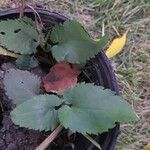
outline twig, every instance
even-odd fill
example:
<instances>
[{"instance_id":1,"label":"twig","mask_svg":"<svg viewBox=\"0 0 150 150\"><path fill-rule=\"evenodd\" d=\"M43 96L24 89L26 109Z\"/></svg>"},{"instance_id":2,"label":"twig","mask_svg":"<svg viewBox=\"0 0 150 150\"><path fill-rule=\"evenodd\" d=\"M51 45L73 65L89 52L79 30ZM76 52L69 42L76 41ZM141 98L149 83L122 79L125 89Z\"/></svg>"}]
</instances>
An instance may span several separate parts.
<instances>
[{"instance_id":1,"label":"twig","mask_svg":"<svg viewBox=\"0 0 150 150\"><path fill-rule=\"evenodd\" d=\"M19 18L22 18L24 16L24 12L25 4L24 0L21 0L17 3L19 3L19 12L20 10Z\"/></svg>"},{"instance_id":2,"label":"twig","mask_svg":"<svg viewBox=\"0 0 150 150\"><path fill-rule=\"evenodd\" d=\"M103 21L102 26L102 37L105 36L105 25Z\"/></svg>"},{"instance_id":3,"label":"twig","mask_svg":"<svg viewBox=\"0 0 150 150\"><path fill-rule=\"evenodd\" d=\"M57 136L61 131L63 128L62 124L61 126L60 124L46 139L35 149L38 150L45 150L50 144Z\"/></svg>"},{"instance_id":4,"label":"twig","mask_svg":"<svg viewBox=\"0 0 150 150\"><path fill-rule=\"evenodd\" d=\"M84 75L88 78L90 82L92 82L91 78L89 76L86 72L87 71L82 70L84 71L82 71Z\"/></svg>"},{"instance_id":5,"label":"twig","mask_svg":"<svg viewBox=\"0 0 150 150\"><path fill-rule=\"evenodd\" d=\"M100 150L102 150L101 146L92 138L87 134L82 135L86 138L95 146Z\"/></svg>"},{"instance_id":6,"label":"twig","mask_svg":"<svg viewBox=\"0 0 150 150\"><path fill-rule=\"evenodd\" d=\"M113 30L115 31L118 36L120 36L120 34L114 25L113 27L112 25Z\"/></svg>"},{"instance_id":7,"label":"twig","mask_svg":"<svg viewBox=\"0 0 150 150\"><path fill-rule=\"evenodd\" d=\"M43 28L44 30L44 26L41 18L39 14L36 10L37 9L34 9L31 5L27 4L28 7L33 10L33 11L35 18L36 25L37 29L39 32L39 40L37 41L41 42L39 41L43 41L44 37L43 33L42 32ZM40 42L40 44L41 44L41 43Z\"/></svg>"},{"instance_id":8,"label":"twig","mask_svg":"<svg viewBox=\"0 0 150 150\"><path fill-rule=\"evenodd\" d=\"M37 28L38 30L41 31L44 27L42 20L38 12L36 11L36 9L34 9L35 8L28 4L27 5L29 8L32 9L34 13L34 16L35 16L35 21L36 21ZM39 21L39 24L38 21ZM39 26L40 26L40 27ZM39 29L40 28L40 29Z\"/></svg>"}]
</instances>

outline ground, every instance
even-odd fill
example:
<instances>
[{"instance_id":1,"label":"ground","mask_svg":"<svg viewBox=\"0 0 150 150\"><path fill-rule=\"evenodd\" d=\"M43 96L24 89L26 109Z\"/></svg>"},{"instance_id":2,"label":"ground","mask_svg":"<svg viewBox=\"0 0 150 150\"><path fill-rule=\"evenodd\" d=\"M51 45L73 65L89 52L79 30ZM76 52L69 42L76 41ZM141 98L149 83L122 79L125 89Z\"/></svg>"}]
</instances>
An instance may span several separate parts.
<instances>
[{"instance_id":1,"label":"ground","mask_svg":"<svg viewBox=\"0 0 150 150\"><path fill-rule=\"evenodd\" d=\"M150 1L148 0L31 0L33 1L28 0L28 4L32 5L36 5L54 11L61 13L70 18L75 18L84 25L89 32L94 38L98 38L102 33L102 23L105 27L105 34L109 35L110 41L117 35L116 30L121 34L125 32L129 28L128 40L123 52L112 59L112 64L116 73L117 78L119 85L120 90L120 94L130 102L139 117L139 121L129 124L125 124L121 125L121 133L117 145L117 150L141 150L150 140L150 67L149 62L150 64ZM0 0L0 8L12 7L16 7L15 0Z\"/></svg>"}]
</instances>

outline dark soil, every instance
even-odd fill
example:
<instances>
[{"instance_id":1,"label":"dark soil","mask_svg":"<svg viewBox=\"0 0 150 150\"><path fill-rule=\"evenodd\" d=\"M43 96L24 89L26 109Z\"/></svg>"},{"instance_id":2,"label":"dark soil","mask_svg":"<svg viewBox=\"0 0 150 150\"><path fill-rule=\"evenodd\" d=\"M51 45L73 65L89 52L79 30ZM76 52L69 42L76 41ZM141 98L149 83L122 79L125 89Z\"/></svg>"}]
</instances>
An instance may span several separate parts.
<instances>
[{"instance_id":1,"label":"dark soil","mask_svg":"<svg viewBox=\"0 0 150 150\"><path fill-rule=\"evenodd\" d=\"M14 107L11 101L7 97L4 93L3 86L3 79L5 70L6 70L13 67L14 66L10 63L7 63L2 65L2 59L0 59L0 150L32 150L47 137L48 133L41 132L30 130L26 130L28 129L21 128L13 124L13 122L12 122L9 114L12 108ZM3 59L3 62L7 62L7 60Z\"/></svg>"},{"instance_id":2,"label":"dark soil","mask_svg":"<svg viewBox=\"0 0 150 150\"><path fill-rule=\"evenodd\" d=\"M5 112L3 115L2 127L0 131L0 149L3 150L21 150L25 149L26 150L30 150L35 149L35 148L38 144L38 143L42 141L42 139L40 139L41 135L41 133L35 131L31 131L23 129L24 128L19 128L19 127L14 125L11 120L9 114L9 112Z\"/></svg>"}]
</instances>

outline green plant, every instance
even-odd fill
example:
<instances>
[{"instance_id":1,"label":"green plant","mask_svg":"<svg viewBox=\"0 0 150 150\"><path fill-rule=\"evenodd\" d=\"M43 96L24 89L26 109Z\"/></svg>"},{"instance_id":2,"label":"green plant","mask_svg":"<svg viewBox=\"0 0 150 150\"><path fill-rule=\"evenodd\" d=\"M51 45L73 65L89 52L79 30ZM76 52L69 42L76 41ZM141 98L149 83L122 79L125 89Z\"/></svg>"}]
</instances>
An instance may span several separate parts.
<instances>
[{"instance_id":1,"label":"green plant","mask_svg":"<svg viewBox=\"0 0 150 150\"><path fill-rule=\"evenodd\" d=\"M13 20L1 21L0 24L0 45L6 48L11 51L16 52L14 53L27 54L31 54L35 52L38 45L38 37L39 33L38 32L34 26L34 25L29 23L30 19L27 20L23 19L15 19L17 20Z\"/></svg>"},{"instance_id":2,"label":"green plant","mask_svg":"<svg viewBox=\"0 0 150 150\"><path fill-rule=\"evenodd\" d=\"M107 43L107 38L105 37L100 37L102 38L98 41L94 41L93 38L92 40L86 31L84 29L78 22L74 21L67 21L63 24L58 24L52 29L51 38L52 41L57 44L52 47L52 53L54 57L55 57L57 61L66 61L72 63L81 64L85 64L87 60L88 60L100 51Z\"/></svg>"},{"instance_id":3,"label":"green plant","mask_svg":"<svg viewBox=\"0 0 150 150\"><path fill-rule=\"evenodd\" d=\"M57 24L53 27L49 38L48 39L46 44L51 44L50 48L45 53L42 41L39 41L39 35L43 34L45 33L38 33L30 19L21 20L9 20L0 22L0 39L1 37L0 45L15 53L19 53L20 55L16 62L19 68L30 69L34 66L35 67L40 63L41 56L36 54L41 53L52 54L55 59L52 63L57 62L50 70L47 76L42 79L28 71L25 71L17 69L11 69L6 72L4 80L5 90L9 98L13 100L17 107L11 112L11 117L14 123L20 126L41 131L53 130L60 124L74 132L78 132L88 137L86 134L98 134L106 131L109 129L114 127L116 122L129 122L137 118L131 107L127 102L110 90L100 86L97 86L92 83L77 83L77 77L82 70L77 69L77 67L83 67L90 58L97 54L100 50L104 49L107 42L106 37L102 37L99 41L91 39L89 35L79 23L75 21L67 21L62 24ZM25 40L27 49L26 49L21 45ZM30 60L36 57L36 65ZM57 87L61 84L61 92ZM15 38L17 38L17 42L14 43ZM48 89L51 85L53 88ZM6 29L10 27L10 31ZM48 92L54 92L51 94Z\"/></svg>"}]
</instances>

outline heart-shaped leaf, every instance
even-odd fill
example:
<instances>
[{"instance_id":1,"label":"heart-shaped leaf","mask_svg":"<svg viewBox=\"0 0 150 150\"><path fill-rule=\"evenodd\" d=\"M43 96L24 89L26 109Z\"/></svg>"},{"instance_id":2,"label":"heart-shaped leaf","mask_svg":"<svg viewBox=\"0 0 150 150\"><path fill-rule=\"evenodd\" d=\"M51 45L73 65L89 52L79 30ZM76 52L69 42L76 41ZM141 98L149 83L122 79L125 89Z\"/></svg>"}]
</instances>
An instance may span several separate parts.
<instances>
[{"instance_id":1,"label":"heart-shaped leaf","mask_svg":"<svg viewBox=\"0 0 150 150\"><path fill-rule=\"evenodd\" d=\"M99 86L95 86L92 84L87 84L81 83L83 84L79 84L75 87L68 90L64 95L64 97L69 105L63 105L59 110L59 118L61 123L63 124L65 128L69 128L70 130L79 132L85 134L85 133L96 134L108 131L109 128L113 128L115 126L115 122L128 122L134 120L136 117L135 113L133 113L131 106L124 100L119 96L115 95L115 93L109 90Z\"/></svg>"},{"instance_id":2,"label":"heart-shaped leaf","mask_svg":"<svg viewBox=\"0 0 150 150\"><path fill-rule=\"evenodd\" d=\"M31 129L43 131L41 130L49 131L47 130L52 130L57 127L58 123L58 111L54 109L62 103L61 101L57 96L53 95L39 95L29 99L15 108L11 113L11 117L13 121L15 124L20 126L21 127L25 127Z\"/></svg>"}]
</instances>

